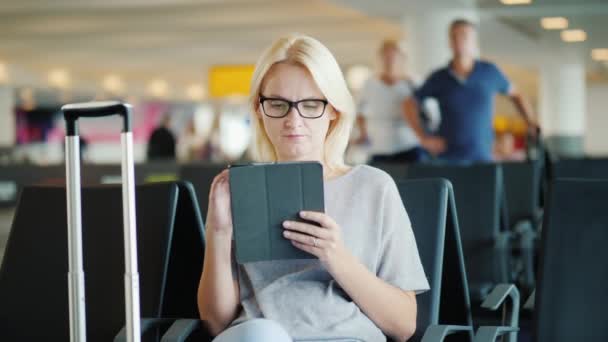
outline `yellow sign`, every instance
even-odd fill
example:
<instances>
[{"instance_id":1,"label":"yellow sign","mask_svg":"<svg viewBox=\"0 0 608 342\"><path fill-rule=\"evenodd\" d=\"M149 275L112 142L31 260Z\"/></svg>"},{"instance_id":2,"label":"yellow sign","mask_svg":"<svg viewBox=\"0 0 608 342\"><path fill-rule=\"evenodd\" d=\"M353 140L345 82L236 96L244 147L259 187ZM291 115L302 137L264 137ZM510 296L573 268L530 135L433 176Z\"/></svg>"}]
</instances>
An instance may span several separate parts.
<instances>
[{"instance_id":1,"label":"yellow sign","mask_svg":"<svg viewBox=\"0 0 608 342\"><path fill-rule=\"evenodd\" d=\"M236 95L249 96L250 88L250 84L255 66L253 65L219 65L210 67L208 76L209 86L209 95L214 98L232 96Z\"/></svg>"}]
</instances>

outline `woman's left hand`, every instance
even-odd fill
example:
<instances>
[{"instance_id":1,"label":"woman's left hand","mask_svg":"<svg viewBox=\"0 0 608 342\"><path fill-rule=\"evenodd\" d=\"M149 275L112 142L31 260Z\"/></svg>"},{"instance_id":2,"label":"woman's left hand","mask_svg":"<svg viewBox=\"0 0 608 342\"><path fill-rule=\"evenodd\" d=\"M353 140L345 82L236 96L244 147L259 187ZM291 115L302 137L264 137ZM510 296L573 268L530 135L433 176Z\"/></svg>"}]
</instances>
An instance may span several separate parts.
<instances>
[{"instance_id":1,"label":"woman's left hand","mask_svg":"<svg viewBox=\"0 0 608 342\"><path fill-rule=\"evenodd\" d=\"M285 229L283 234L285 238L291 240L292 244L298 248L311 254L316 256L330 273L342 265L342 261L349 255L343 241L340 226L329 216L322 212L302 211L299 216L308 221L316 222L318 226L310 223L291 221L284 221L283 226Z\"/></svg>"}]
</instances>

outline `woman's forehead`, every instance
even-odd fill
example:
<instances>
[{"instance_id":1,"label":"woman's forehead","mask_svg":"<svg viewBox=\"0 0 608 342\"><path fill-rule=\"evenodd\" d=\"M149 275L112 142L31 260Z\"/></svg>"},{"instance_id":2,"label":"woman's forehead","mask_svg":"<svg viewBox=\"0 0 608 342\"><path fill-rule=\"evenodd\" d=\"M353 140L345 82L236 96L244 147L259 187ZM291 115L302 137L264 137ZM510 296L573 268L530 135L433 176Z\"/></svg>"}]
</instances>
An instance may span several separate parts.
<instances>
[{"instance_id":1,"label":"woman's forehead","mask_svg":"<svg viewBox=\"0 0 608 342\"><path fill-rule=\"evenodd\" d=\"M266 74L261 88L262 92L265 96L278 95L287 98L296 100L305 97L323 97L322 93L319 89L309 71L303 66L299 64L289 63L276 63L270 68Z\"/></svg>"}]
</instances>

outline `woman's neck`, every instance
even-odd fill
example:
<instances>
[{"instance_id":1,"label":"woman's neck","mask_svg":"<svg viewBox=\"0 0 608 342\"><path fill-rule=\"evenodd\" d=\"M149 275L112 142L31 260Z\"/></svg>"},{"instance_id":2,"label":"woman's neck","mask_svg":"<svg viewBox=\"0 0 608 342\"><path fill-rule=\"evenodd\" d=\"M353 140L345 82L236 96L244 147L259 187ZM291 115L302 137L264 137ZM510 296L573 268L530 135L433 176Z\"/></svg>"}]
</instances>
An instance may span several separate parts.
<instances>
[{"instance_id":1,"label":"woman's neck","mask_svg":"<svg viewBox=\"0 0 608 342\"><path fill-rule=\"evenodd\" d=\"M350 168L346 165L330 166L330 164L326 162L321 158L311 158L304 157L300 158L278 158L277 162L317 162L321 164L323 168L323 177L326 181L334 178L339 177L347 173Z\"/></svg>"}]
</instances>

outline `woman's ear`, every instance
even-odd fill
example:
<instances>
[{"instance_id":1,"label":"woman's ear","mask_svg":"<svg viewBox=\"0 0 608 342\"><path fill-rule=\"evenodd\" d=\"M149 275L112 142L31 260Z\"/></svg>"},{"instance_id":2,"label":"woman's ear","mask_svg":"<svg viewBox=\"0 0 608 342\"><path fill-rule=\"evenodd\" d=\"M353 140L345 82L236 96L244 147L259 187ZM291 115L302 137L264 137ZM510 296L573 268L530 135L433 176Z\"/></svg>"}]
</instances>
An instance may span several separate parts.
<instances>
[{"instance_id":1,"label":"woman's ear","mask_svg":"<svg viewBox=\"0 0 608 342\"><path fill-rule=\"evenodd\" d=\"M258 104L256 107L255 114L256 118L261 120L263 117L262 111L261 104Z\"/></svg>"},{"instance_id":2,"label":"woman's ear","mask_svg":"<svg viewBox=\"0 0 608 342\"><path fill-rule=\"evenodd\" d=\"M333 107L332 107L330 111L329 112L329 120L331 121L337 119L339 114L338 113Z\"/></svg>"}]
</instances>

